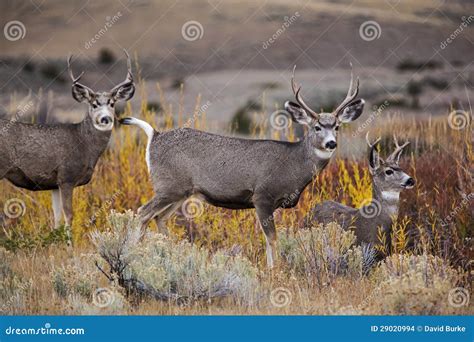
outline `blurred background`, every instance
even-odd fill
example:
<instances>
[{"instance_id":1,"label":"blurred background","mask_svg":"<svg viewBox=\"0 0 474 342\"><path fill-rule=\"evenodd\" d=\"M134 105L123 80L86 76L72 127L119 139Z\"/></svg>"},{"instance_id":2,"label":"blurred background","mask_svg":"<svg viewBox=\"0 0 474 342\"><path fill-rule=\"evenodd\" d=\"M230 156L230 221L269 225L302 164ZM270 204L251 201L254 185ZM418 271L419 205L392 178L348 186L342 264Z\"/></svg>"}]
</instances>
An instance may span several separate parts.
<instances>
[{"instance_id":1,"label":"blurred background","mask_svg":"<svg viewBox=\"0 0 474 342\"><path fill-rule=\"evenodd\" d=\"M474 80L473 55L474 30L473 3L468 0L446 1L408 1L404 0L362 1L269 0L263 1L228 0L197 0L75 1L43 0L15 1L3 0L0 5L3 30L0 53L0 115L21 115L20 120L41 122L78 121L84 116L85 105L76 103L70 95L70 80L66 72L66 59L69 53L74 54L73 69L76 73L85 71L82 82L95 90L108 90L125 77L126 68L123 48L128 49L134 60L134 74L141 79L140 93L135 96L131 104L139 105L146 93L147 105L159 122L164 100L185 118L203 112L207 116L208 130L248 134L255 121L268 119L271 113L282 108L284 101L291 99L290 76L293 65L297 66L297 79L303 86L303 97L316 109L331 110L345 97L350 77L350 62L361 81L361 95L367 102L364 117L381 111L414 117L447 115L452 109L468 110Z\"/></svg>"}]
</instances>

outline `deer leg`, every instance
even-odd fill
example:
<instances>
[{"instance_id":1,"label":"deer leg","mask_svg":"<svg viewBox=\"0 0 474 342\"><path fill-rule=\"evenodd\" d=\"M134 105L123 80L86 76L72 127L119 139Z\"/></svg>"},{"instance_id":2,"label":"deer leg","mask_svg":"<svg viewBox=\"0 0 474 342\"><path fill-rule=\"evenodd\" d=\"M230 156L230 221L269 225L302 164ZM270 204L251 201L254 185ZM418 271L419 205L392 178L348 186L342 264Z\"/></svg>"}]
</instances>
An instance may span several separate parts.
<instances>
[{"instance_id":1,"label":"deer leg","mask_svg":"<svg viewBox=\"0 0 474 342\"><path fill-rule=\"evenodd\" d=\"M156 216L161 214L171 208L175 202L171 200L155 196L146 204L139 208L137 212L140 218L141 226L142 231L144 231L149 222Z\"/></svg>"},{"instance_id":2,"label":"deer leg","mask_svg":"<svg viewBox=\"0 0 474 342\"><path fill-rule=\"evenodd\" d=\"M255 204L257 215L260 222L261 227L265 235L266 240L266 244L267 266L272 269L276 260L276 248L277 236L274 224L273 212L274 212L273 206L266 204Z\"/></svg>"},{"instance_id":3,"label":"deer leg","mask_svg":"<svg viewBox=\"0 0 474 342\"><path fill-rule=\"evenodd\" d=\"M52 190L52 206L54 218L54 229L58 229L60 225L62 217L62 206L60 193L59 189L54 189L56 190Z\"/></svg>"},{"instance_id":4,"label":"deer leg","mask_svg":"<svg viewBox=\"0 0 474 342\"><path fill-rule=\"evenodd\" d=\"M73 214L72 207L73 186L69 185L60 185L60 198L61 200L63 213L65 221L67 238L68 238L68 244L72 244L72 236L71 231Z\"/></svg>"},{"instance_id":5,"label":"deer leg","mask_svg":"<svg viewBox=\"0 0 474 342\"><path fill-rule=\"evenodd\" d=\"M155 221L157 224L160 233L161 233L167 236L169 235L168 229L165 224L165 222L176 210L182 203L182 201L178 201L169 206L161 212L154 217Z\"/></svg>"}]
</instances>

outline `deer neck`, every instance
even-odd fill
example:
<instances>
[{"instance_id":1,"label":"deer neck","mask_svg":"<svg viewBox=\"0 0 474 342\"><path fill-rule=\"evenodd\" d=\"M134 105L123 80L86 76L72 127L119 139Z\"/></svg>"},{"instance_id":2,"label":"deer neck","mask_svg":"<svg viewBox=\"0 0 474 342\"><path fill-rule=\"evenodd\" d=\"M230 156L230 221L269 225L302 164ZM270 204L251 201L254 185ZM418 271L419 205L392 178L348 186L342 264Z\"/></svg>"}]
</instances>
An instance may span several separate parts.
<instances>
[{"instance_id":1,"label":"deer neck","mask_svg":"<svg viewBox=\"0 0 474 342\"><path fill-rule=\"evenodd\" d=\"M91 150L96 150L100 155L104 151L107 146L111 136L111 130L102 131L98 129L94 126L93 121L87 113L85 118L82 122L78 124L79 135L84 139L84 143L88 143L89 146L91 146Z\"/></svg>"},{"instance_id":2,"label":"deer neck","mask_svg":"<svg viewBox=\"0 0 474 342\"><path fill-rule=\"evenodd\" d=\"M385 191L377 187L376 184L373 184L373 190L372 188L373 196L373 202L377 203L378 202L381 208L382 212L391 217L392 221L396 220L398 216L399 204L400 191Z\"/></svg>"},{"instance_id":3,"label":"deer neck","mask_svg":"<svg viewBox=\"0 0 474 342\"><path fill-rule=\"evenodd\" d=\"M311 143L311 138L307 134L304 139L301 143L301 146L304 152L304 157L306 166L308 170L313 176L317 176L328 164L335 151L329 152L315 148Z\"/></svg>"}]
</instances>

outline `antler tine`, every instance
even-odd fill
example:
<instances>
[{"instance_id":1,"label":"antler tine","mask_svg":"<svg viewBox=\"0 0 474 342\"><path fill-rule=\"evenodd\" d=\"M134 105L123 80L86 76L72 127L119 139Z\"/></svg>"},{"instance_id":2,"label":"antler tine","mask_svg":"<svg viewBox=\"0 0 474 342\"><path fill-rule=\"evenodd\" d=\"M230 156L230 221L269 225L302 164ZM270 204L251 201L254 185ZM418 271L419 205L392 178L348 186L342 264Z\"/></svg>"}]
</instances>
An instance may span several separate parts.
<instances>
[{"instance_id":1,"label":"antler tine","mask_svg":"<svg viewBox=\"0 0 474 342\"><path fill-rule=\"evenodd\" d=\"M128 53L126 49L123 49L127 57L127 75L124 81L123 81L114 87L112 88L111 92L113 92L120 88L121 88L126 85L128 85L134 82L133 80L132 67L130 55Z\"/></svg>"},{"instance_id":2,"label":"antler tine","mask_svg":"<svg viewBox=\"0 0 474 342\"><path fill-rule=\"evenodd\" d=\"M71 67L71 63L72 55L69 55L68 58L67 62L69 75L73 82L73 84L78 83L78 82L83 75L85 73L83 72L82 71L78 77L74 77L73 72Z\"/></svg>"},{"instance_id":3,"label":"antler tine","mask_svg":"<svg viewBox=\"0 0 474 342\"><path fill-rule=\"evenodd\" d=\"M411 142L407 141L400 146L398 142L398 140L394 133L393 137L396 149L395 147L395 149L390 155L387 159L389 161L395 162L398 164L399 157L401 153L401 151Z\"/></svg>"},{"instance_id":4,"label":"antler tine","mask_svg":"<svg viewBox=\"0 0 474 342\"><path fill-rule=\"evenodd\" d=\"M127 57L127 78L131 79L132 81L133 77L132 70L131 59L129 54L126 49L123 49Z\"/></svg>"},{"instance_id":5,"label":"antler tine","mask_svg":"<svg viewBox=\"0 0 474 342\"><path fill-rule=\"evenodd\" d=\"M351 69L351 78L348 91L346 97L336 109L334 112L337 116L341 110L350 102L355 99L359 92L359 79L357 76L355 89L353 92L353 70L352 63L350 63Z\"/></svg>"},{"instance_id":6,"label":"antler tine","mask_svg":"<svg viewBox=\"0 0 474 342\"><path fill-rule=\"evenodd\" d=\"M293 69L291 80L291 84L294 95L296 96L298 89L298 87L294 79L295 78L295 74L296 64Z\"/></svg>"},{"instance_id":7,"label":"antler tine","mask_svg":"<svg viewBox=\"0 0 474 342\"><path fill-rule=\"evenodd\" d=\"M369 135L369 130L366 134L366 141L369 147L371 148L373 147L380 142L381 138L382 137L378 137L373 143L370 142Z\"/></svg>"},{"instance_id":8,"label":"antler tine","mask_svg":"<svg viewBox=\"0 0 474 342\"><path fill-rule=\"evenodd\" d=\"M298 86L295 81L295 74L296 64L293 69L293 71L291 79L291 84L293 92L297 101L299 105L307 111L312 117L316 119L318 118L318 114L314 111L306 104L302 98L300 93L301 89L301 86Z\"/></svg>"}]
</instances>

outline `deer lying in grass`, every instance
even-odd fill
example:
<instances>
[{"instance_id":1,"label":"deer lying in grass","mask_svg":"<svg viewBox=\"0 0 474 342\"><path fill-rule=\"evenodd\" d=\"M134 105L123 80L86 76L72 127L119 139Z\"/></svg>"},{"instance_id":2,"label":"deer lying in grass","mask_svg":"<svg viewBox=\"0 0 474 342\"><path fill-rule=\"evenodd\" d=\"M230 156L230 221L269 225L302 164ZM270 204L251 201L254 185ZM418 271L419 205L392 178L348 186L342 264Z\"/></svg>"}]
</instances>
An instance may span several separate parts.
<instances>
[{"instance_id":1,"label":"deer lying in grass","mask_svg":"<svg viewBox=\"0 0 474 342\"><path fill-rule=\"evenodd\" d=\"M332 201L326 201L320 204L316 205L304 219L304 226L311 226L313 222L326 224L335 221L341 225L344 229L355 228L355 233L359 244L370 244L373 246L380 244L380 235L379 228L385 236L388 250L390 250L390 239L392 227L398 215L400 192L404 189L411 189L415 184L414 179L401 170L399 166L399 160L403 150L407 146L409 142L405 142L401 147L394 136L396 149L385 161L381 159L376 149L380 138L371 144L367 134L366 138L369 146L369 171L372 178L372 201L359 209L354 208Z\"/></svg>"},{"instance_id":2,"label":"deer lying in grass","mask_svg":"<svg viewBox=\"0 0 474 342\"><path fill-rule=\"evenodd\" d=\"M83 121L76 124L53 124L47 125L31 124L14 121L0 120L0 179L5 178L18 187L34 191L52 190L52 197L55 228L60 225L62 215L70 238L70 227L72 220L72 204L73 188L87 184L91 179L97 161L106 148L109 142L114 122L114 106L117 101L127 101L133 96L135 88L131 70L131 61L126 50L128 71L126 79L108 92L96 92L78 82L84 73L75 78L70 67L71 56L68 60L69 73L72 80L72 97L79 102L88 102L88 111Z\"/></svg>"},{"instance_id":3,"label":"deer lying in grass","mask_svg":"<svg viewBox=\"0 0 474 342\"><path fill-rule=\"evenodd\" d=\"M276 232L273 220L273 213L278 208L291 208L297 204L301 193L312 180L328 163L336 147L337 130L341 124L355 120L363 112L364 100L355 98L358 94L358 80L354 92L352 72L350 86L346 97L333 113L316 113L303 100L300 93L301 87L296 86L293 69L292 87L297 103L286 101L285 107L294 121L308 127L308 133L303 140L295 143L271 140L256 140L227 137L186 128L165 132L157 132L147 122L134 118L124 118L121 123L127 125L135 125L143 129L148 137L146 159L154 189L155 196L137 211L144 227L156 216L159 226L185 199L196 194L212 205L232 209L242 209L255 208L262 228L266 236L267 260L268 267L273 267L276 247Z\"/></svg>"}]
</instances>

